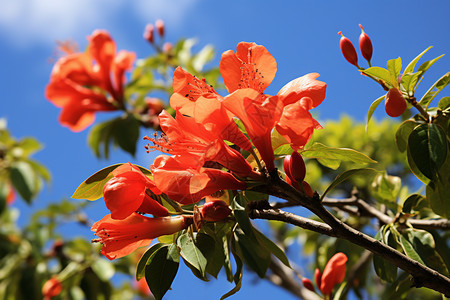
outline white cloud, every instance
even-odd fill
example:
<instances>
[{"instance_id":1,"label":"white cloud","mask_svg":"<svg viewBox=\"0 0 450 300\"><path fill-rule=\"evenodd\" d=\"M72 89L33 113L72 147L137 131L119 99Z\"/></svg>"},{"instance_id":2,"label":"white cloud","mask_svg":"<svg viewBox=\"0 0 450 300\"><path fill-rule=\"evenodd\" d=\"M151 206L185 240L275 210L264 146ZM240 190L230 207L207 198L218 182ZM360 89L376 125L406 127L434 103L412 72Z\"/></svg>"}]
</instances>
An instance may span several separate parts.
<instances>
[{"instance_id":1,"label":"white cloud","mask_svg":"<svg viewBox=\"0 0 450 300\"><path fill-rule=\"evenodd\" d=\"M134 1L118 0L2 0L0 15L0 36L12 45L25 47L36 44L49 44L53 45L55 40L63 40L69 38L84 38L92 29L97 27L120 26L121 22L127 22L123 14L128 12L135 15L127 15L126 18L136 17L144 23L160 18L170 23L174 28L181 23L197 0L138 0Z\"/></svg>"}]
</instances>

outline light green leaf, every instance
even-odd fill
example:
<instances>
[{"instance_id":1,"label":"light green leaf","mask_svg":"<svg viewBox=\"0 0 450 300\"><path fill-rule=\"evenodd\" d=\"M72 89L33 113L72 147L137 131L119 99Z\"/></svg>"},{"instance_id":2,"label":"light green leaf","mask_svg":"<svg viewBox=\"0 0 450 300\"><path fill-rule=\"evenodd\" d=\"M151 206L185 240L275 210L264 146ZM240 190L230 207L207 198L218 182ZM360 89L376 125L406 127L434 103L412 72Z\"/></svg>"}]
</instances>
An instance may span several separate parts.
<instances>
[{"instance_id":1,"label":"light green leaf","mask_svg":"<svg viewBox=\"0 0 450 300\"><path fill-rule=\"evenodd\" d=\"M402 61L400 57L396 58L398 59L392 59L387 62L387 68L391 74L392 82L396 82L396 86L395 84L394 86L398 87L398 82L402 66Z\"/></svg>"},{"instance_id":2,"label":"light green leaf","mask_svg":"<svg viewBox=\"0 0 450 300\"><path fill-rule=\"evenodd\" d=\"M403 249L406 255L412 259L424 265L426 265L425 264L410 242L404 237L406 236L401 235L400 238L400 242Z\"/></svg>"},{"instance_id":3,"label":"light green leaf","mask_svg":"<svg viewBox=\"0 0 450 300\"><path fill-rule=\"evenodd\" d=\"M325 195L338 185L351 177L356 175L363 176L370 176L378 172L377 170L369 168L364 168L360 169L356 169L348 170L338 175L321 196L321 201L325 196Z\"/></svg>"},{"instance_id":4,"label":"light green leaf","mask_svg":"<svg viewBox=\"0 0 450 300\"><path fill-rule=\"evenodd\" d=\"M327 160L331 160L331 163L336 163L332 161L346 161L351 162L357 165L363 165L369 163L376 163L376 162L364 154L355 150L347 148L339 148L329 147L323 144L316 142L311 146L307 149L304 149L301 153L302 156L308 158L313 158Z\"/></svg>"},{"instance_id":5,"label":"light green leaf","mask_svg":"<svg viewBox=\"0 0 450 300\"><path fill-rule=\"evenodd\" d=\"M378 174L375 176L371 186L372 192L375 197L386 204L391 204L396 203L396 200L401 188L401 178L399 177L389 175L385 172Z\"/></svg>"},{"instance_id":6,"label":"light green leaf","mask_svg":"<svg viewBox=\"0 0 450 300\"><path fill-rule=\"evenodd\" d=\"M420 77L422 73L423 72L414 72L416 73L408 74L404 74L401 79L401 84L403 87L406 92L407 90L408 95L412 97L414 94L415 87L417 84L418 80Z\"/></svg>"},{"instance_id":7,"label":"light green leaf","mask_svg":"<svg viewBox=\"0 0 450 300\"><path fill-rule=\"evenodd\" d=\"M412 60L406 67L404 71L404 74L412 73L414 70L415 66L419 60L428 50L432 48L432 46L430 46L426 49Z\"/></svg>"},{"instance_id":8,"label":"light green leaf","mask_svg":"<svg viewBox=\"0 0 450 300\"><path fill-rule=\"evenodd\" d=\"M371 118L374 112L378 106L384 99L386 95L383 95L375 100L370 106L368 112L366 126L366 133L368 130L368 125Z\"/></svg>"},{"instance_id":9,"label":"light green leaf","mask_svg":"<svg viewBox=\"0 0 450 300\"><path fill-rule=\"evenodd\" d=\"M442 110L447 110L450 106L450 97L446 96L448 97L443 97L439 102L438 104L438 108Z\"/></svg>"},{"instance_id":10,"label":"light green leaf","mask_svg":"<svg viewBox=\"0 0 450 300\"><path fill-rule=\"evenodd\" d=\"M422 174L424 174L429 179L433 180L440 168L445 161L447 154L447 144L445 132L440 126L433 124L421 124L414 129L409 136L408 141L408 151L415 164Z\"/></svg>"},{"instance_id":11,"label":"light green leaf","mask_svg":"<svg viewBox=\"0 0 450 300\"><path fill-rule=\"evenodd\" d=\"M427 91L419 102L420 105L424 106L428 109L429 105L436 96L450 83L450 72L448 72L443 76L431 86L429 90Z\"/></svg>"},{"instance_id":12,"label":"light green leaf","mask_svg":"<svg viewBox=\"0 0 450 300\"><path fill-rule=\"evenodd\" d=\"M192 65L194 69L198 72L202 71L205 65L213 59L215 54L214 47L210 45L207 45L201 49L193 58L192 61Z\"/></svg>"},{"instance_id":13,"label":"light green leaf","mask_svg":"<svg viewBox=\"0 0 450 300\"><path fill-rule=\"evenodd\" d=\"M392 87L396 86L396 83L398 86L398 81L394 80L393 79L389 70L379 67L371 67L362 71L363 73L371 76L374 77L383 81Z\"/></svg>"},{"instance_id":14,"label":"light green leaf","mask_svg":"<svg viewBox=\"0 0 450 300\"><path fill-rule=\"evenodd\" d=\"M106 282L111 279L115 272L115 270L114 265L110 262L104 259L98 259L94 261L94 262L91 266L92 269L97 275L101 280Z\"/></svg>"},{"instance_id":15,"label":"light green leaf","mask_svg":"<svg viewBox=\"0 0 450 300\"><path fill-rule=\"evenodd\" d=\"M107 181L113 177L111 172L118 167L123 164L116 164L105 168L99 171L92 175L82 183L79 186L71 197L71 198L78 199L97 200L103 196L102 190L104 185Z\"/></svg>"},{"instance_id":16,"label":"light green leaf","mask_svg":"<svg viewBox=\"0 0 450 300\"><path fill-rule=\"evenodd\" d=\"M436 62L445 55L443 54L436 58L426 62L422 63L418 69L418 71L422 71L421 76Z\"/></svg>"}]
</instances>

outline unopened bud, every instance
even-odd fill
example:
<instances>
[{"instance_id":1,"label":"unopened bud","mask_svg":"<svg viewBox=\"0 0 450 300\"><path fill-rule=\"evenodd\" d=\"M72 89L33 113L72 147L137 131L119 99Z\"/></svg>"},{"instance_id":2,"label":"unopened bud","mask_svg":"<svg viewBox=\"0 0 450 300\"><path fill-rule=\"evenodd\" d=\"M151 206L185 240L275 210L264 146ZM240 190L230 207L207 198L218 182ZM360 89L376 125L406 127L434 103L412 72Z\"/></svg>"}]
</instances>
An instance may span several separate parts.
<instances>
[{"instance_id":1,"label":"unopened bud","mask_svg":"<svg viewBox=\"0 0 450 300\"><path fill-rule=\"evenodd\" d=\"M350 63L358 67L358 57L355 48L352 43L348 38L343 35L341 31L337 33L341 35L340 44L340 48L346 60Z\"/></svg>"},{"instance_id":2,"label":"unopened bud","mask_svg":"<svg viewBox=\"0 0 450 300\"><path fill-rule=\"evenodd\" d=\"M222 220L227 217L231 213L231 209L229 207L225 202L220 200L216 200L211 202L205 203L201 209L201 213L204 220L207 221L213 222Z\"/></svg>"},{"instance_id":3,"label":"unopened bud","mask_svg":"<svg viewBox=\"0 0 450 300\"><path fill-rule=\"evenodd\" d=\"M61 293L62 289L62 285L60 281L57 277L52 277L51 279L47 280L43 286L42 290L42 294L45 300L46 299L50 299L53 297L57 296Z\"/></svg>"},{"instance_id":4,"label":"unopened bud","mask_svg":"<svg viewBox=\"0 0 450 300\"><path fill-rule=\"evenodd\" d=\"M364 32L363 27L360 23L359 26L361 29L361 33L359 39L359 44L362 56L369 62L370 62L372 55L373 51L373 47L370 39L368 35Z\"/></svg>"},{"instance_id":5,"label":"unopened bud","mask_svg":"<svg viewBox=\"0 0 450 300\"><path fill-rule=\"evenodd\" d=\"M309 184L305 181L303 181L302 184L303 190L304 190L306 195L310 197L313 197L314 193L314 192Z\"/></svg>"},{"instance_id":6,"label":"unopened bud","mask_svg":"<svg viewBox=\"0 0 450 300\"><path fill-rule=\"evenodd\" d=\"M160 37L164 37L165 32L165 28L164 23L162 20L158 19L155 23L155 26L157 30Z\"/></svg>"},{"instance_id":7,"label":"unopened bud","mask_svg":"<svg viewBox=\"0 0 450 300\"><path fill-rule=\"evenodd\" d=\"M164 102L158 98L148 97L144 99L147 106L149 115L157 115L162 112L162 111L164 108Z\"/></svg>"},{"instance_id":8,"label":"unopened bud","mask_svg":"<svg viewBox=\"0 0 450 300\"><path fill-rule=\"evenodd\" d=\"M305 288L311 291L315 292L315 290L313 284L310 279L306 278L304 278L303 277L302 282Z\"/></svg>"},{"instance_id":9,"label":"unopened bud","mask_svg":"<svg viewBox=\"0 0 450 300\"><path fill-rule=\"evenodd\" d=\"M316 267L314 275L316 284L319 288L321 284L321 282L322 272L317 268Z\"/></svg>"},{"instance_id":10,"label":"unopened bud","mask_svg":"<svg viewBox=\"0 0 450 300\"><path fill-rule=\"evenodd\" d=\"M153 24L147 24L147 25L144 32L144 39L146 39L149 43L153 44L154 42L154 28Z\"/></svg>"},{"instance_id":11,"label":"unopened bud","mask_svg":"<svg viewBox=\"0 0 450 300\"><path fill-rule=\"evenodd\" d=\"M306 167L303 159L301 155L296 151L294 151L291 156L290 163L290 171L291 179L297 181L297 182L301 182L304 180L306 172Z\"/></svg>"},{"instance_id":12,"label":"unopened bud","mask_svg":"<svg viewBox=\"0 0 450 300\"><path fill-rule=\"evenodd\" d=\"M166 53L166 54L171 52L173 47L172 43L168 42L167 42L163 44L163 52Z\"/></svg>"},{"instance_id":13,"label":"unopened bud","mask_svg":"<svg viewBox=\"0 0 450 300\"><path fill-rule=\"evenodd\" d=\"M397 117L401 115L405 110L407 106L406 102L398 88L391 88L388 92L386 96L385 103L385 109L387 114L391 117Z\"/></svg>"}]
</instances>

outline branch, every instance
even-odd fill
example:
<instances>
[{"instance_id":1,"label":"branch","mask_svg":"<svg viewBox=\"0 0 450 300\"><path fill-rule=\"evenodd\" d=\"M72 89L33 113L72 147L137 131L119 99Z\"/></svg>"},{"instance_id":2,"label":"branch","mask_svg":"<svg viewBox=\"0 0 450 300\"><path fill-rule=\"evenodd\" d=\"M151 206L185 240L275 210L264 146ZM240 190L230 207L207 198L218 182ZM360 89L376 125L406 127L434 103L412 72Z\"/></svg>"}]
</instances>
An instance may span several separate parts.
<instances>
[{"instance_id":1,"label":"branch","mask_svg":"<svg viewBox=\"0 0 450 300\"><path fill-rule=\"evenodd\" d=\"M316 192L312 198L298 191L281 179L273 172L271 175L271 182L267 185L255 187L256 189L289 201L290 202L299 204L305 207L322 219L330 228L322 226L319 230L330 233L328 235L340 238L345 239L370 251L375 254L379 255L393 264L412 275L414 288L423 286L432 289L450 297L450 279L410 258L400 252L345 224L328 212L319 200L319 196ZM279 211L271 209L261 208L269 220L272 215L275 220L283 219L287 222L297 219L290 216L288 217L284 214L278 217ZM293 225L300 224L311 227L313 223L301 222L297 222ZM257 214L254 210L261 210L255 207L250 215L256 218Z\"/></svg>"}]
</instances>

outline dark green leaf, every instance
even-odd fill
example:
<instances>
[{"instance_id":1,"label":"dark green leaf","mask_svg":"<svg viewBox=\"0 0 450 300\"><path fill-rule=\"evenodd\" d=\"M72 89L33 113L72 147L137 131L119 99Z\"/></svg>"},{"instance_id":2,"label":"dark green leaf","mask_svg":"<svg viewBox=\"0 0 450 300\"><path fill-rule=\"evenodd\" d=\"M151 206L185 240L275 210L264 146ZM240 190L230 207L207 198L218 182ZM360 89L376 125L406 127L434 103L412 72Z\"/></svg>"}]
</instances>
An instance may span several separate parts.
<instances>
[{"instance_id":1,"label":"dark green leaf","mask_svg":"<svg viewBox=\"0 0 450 300\"><path fill-rule=\"evenodd\" d=\"M276 257L284 264L288 267L291 267L288 259L284 251L262 233L256 229L254 227L254 231L256 235L256 237L260 243L262 245Z\"/></svg>"},{"instance_id":2,"label":"dark green leaf","mask_svg":"<svg viewBox=\"0 0 450 300\"><path fill-rule=\"evenodd\" d=\"M0 216L6 207L7 202L7 198L10 192L11 187L3 180L0 180Z\"/></svg>"},{"instance_id":3,"label":"dark green leaf","mask_svg":"<svg viewBox=\"0 0 450 300\"><path fill-rule=\"evenodd\" d=\"M158 300L162 299L165 294L169 289L177 273L179 265L179 258L177 254L175 245L168 246L164 244L164 247L159 248L149 259L145 268L145 278L148 285L154 297Z\"/></svg>"},{"instance_id":4,"label":"dark green leaf","mask_svg":"<svg viewBox=\"0 0 450 300\"><path fill-rule=\"evenodd\" d=\"M399 127L396 132L395 136L395 140L398 148L400 152L403 152L407 150L407 146L408 138L413 129L420 124L412 120L405 120Z\"/></svg>"},{"instance_id":5,"label":"dark green leaf","mask_svg":"<svg viewBox=\"0 0 450 300\"><path fill-rule=\"evenodd\" d=\"M430 181L418 168L415 163L409 151L407 151L407 156L408 164L412 173L421 181L425 184L428 184Z\"/></svg>"},{"instance_id":6,"label":"dark green leaf","mask_svg":"<svg viewBox=\"0 0 450 300\"><path fill-rule=\"evenodd\" d=\"M448 72L443 76L431 86L429 90L427 91L419 102L420 105L426 107L427 109L429 105L436 96L450 83L450 72Z\"/></svg>"},{"instance_id":7,"label":"dark green leaf","mask_svg":"<svg viewBox=\"0 0 450 300\"><path fill-rule=\"evenodd\" d=\"M301 154L303 157L320 159L338 161L348 161L359 165L363 164L372 163L376 163L376 162L364 154L355 150L347 148L337 148L329 147L317 142L308 148L302 151Z\"/></svg>"},{"instance_id":8,"label":"dark green leaf","mask_svg":"<svg viewBox=\"0 0 450 300\"><path fill-rule=\"evenodd\" d=\"M114 133L114 144L120 146L120 148L134 156L136 151L136 144L138 140L139 136L139 123L133 116L129 116L126 118L122 118L118 119L112 124L114 125L112 129Z\"/></svg>"},{"instance_id":9,"label":"dark green leaf","mask_svg":"<svg viewBox=\"0 0 450 300\"><path fill-rule=\"evenodd\" d=\"M421 201L426 201L426 199L423 195L417 194L413 194L408 197L403 204L403 208L402 211L403 213L407 213L409 214L414 213L415 208L418 207Z\"/></svg>"},{"instance_id":10,"label":"dark green leaf","mask_svg":"<svg viewBox=\"0 0 450 300\"><path fill-rule=\"evenodd\" d=\"M373 258L374 268L378 276L382 279L389 282L394 282L397 277L397 267L379 255L375 254ZM381 242L390 246L396 248L396 244L395 239L392 234L384 224L380 229L375 238Z\"/></svg>"},{"instance_id":11,"label":"dark green leaf","mask_svg":"<svg viewBox=\"0 0 450 300\"><path fill-rule=\"evenodd\" d=\"M398 82L402 66L402 61L400 57L396 58L398 59L394 59L388 60L387 64L387 68L391 74L392 82L397 82L395 86L398 86Z\"/></svg>"},{"instance_id":12,"label":"dark green leaf","mask_svg":"<svg viewBox=\"0 0 450 300\"><path fill-rule=\"evenodd\" d=\"M116 164L105 168L99 171L92 175L82 183L79 186L71 197L71 198L78 199L96 200L102 197L103 195L102 191L104 186L107 181L113 177L112 171L118 167L123 164Z\"/></svg>"},{"instance_id":13,"label":"dark green leaf","mask_svg":"<svg viewBox=\"0 0 450 300\"><path fill-rule=\"evenodd\" d=\"M396 80L393 80L393 79L389 70L379 67L372 67L362 71L363 73L371 76L381 80L388 84L392 87L396 86L398 84Z\"/></svg>"},{"instance_id":14,"label":"dark green leaf","mask_svg":"<svg viewBox=\"0 0 450 300\"><path fill-rule=\"evenodd\" d=\"M236 244L236 248L239 256L243 258L245 262L251 269L257 273L260 278L264 278L270 262L271 256L270 252L265 249L258 241L255 241L244 233L240 228L236 228L234 232L234 240Z\"/></svg>"},{"instance_id":15,"label":"dark green leaf","mask_svg":"<svg viewBox=\"0 0 450 300\"><path fill-rule=\"evenodd\" d=\"M235 287L220 298L220 300L223 300L234 294L240 290L242 282L243 268L243 263L241 259L234 250L233 253L236 265L236 271L233 277L234 283L235 281Z\"/></svg>"},{"instance_id":16,"label":"dark green leaf","mask_svg":"<svg viewBox=\"0 0 450 300\"><path fill-rule=\"evenodd\" d=\"M432 180L436 175L442 165L445 161L447 154L447 143L445 133L440 126L433 124L421 124L415 128L409 136L408 141L408 151L415 164L422 174Z\"/></svg>"},{"instance_id":17,"label":"dark green leaf","mask_svg":"<svg viewBox=\"0 0 450 300\"><path fill-rule=\"evenodd\" d=\"M348 170L338 175L331 184L330 184L321 197L321 201L325 196L325 195L338 185L351 177L356 175L361 176L370 176L378 172L374 169L368 168L363 168L361 169L356 169Z\"/></svg>"},{"instance_id":18,"label":"dark green leaf","mask_svg":"<svg viewBox=\"0 0 450 300\"><path fill-rule=\"evenodd\" d=\"M231 204L231 207L233 211L233 213L240 227L245 233L245 234L253 240L256 241L256 238L253 231L253 226L252 226L249 218L247 213L245 209L246 204L246 200L239 192L234 198Z\"/></svg>"},{"instance_id":19,"label":"dark green leaf","mask_svg":"<svg viewBox=\"0 0 450 300\"><path fill-rule=\"evenodd\" d=\"M138 281L145 276L145 268L152 254L153 254L162 247L166 246L168 246L162 243L157 243L150 248L143 254L138 263L136 269L136 280Z\"/></svg>"},{"instance_id":20,"label":"dark green leaf","mask_svg":"<svg viewBox=\"0 0 450 300\"><path fill-rule=\"evenodd\" d=\"M371 104L369 109L368 112L366 126L366 133L368 129L368 125L371 118L374 112L378 106L384 99L386 95L384 95L378 98Z\"/></svg>"},{"instance_id":21,"label":"dark green leaf","mask_svg":"<svg viewBox=\"0 0 450 300\"><path fill-rule=\"evenodd\" d=\"M430 182L427 186L426 191L426 195L432 209L436 214L449 218L450 216L450 171L450 155L448 155L446 161L442 166L439 172L436 180Z\"/></svg>"},{"instance_id":22,"label":"dark green leaf","mask_svg":"<svg viewBox=\"0 0 450 300\"><path fill-rule=\"evenodd\" d=\"M88 139L88 144L93 151L96 156L100 158L100 157L109 158L109 142L112 132L112 124L114 120L110 120L110 121L99 123L93 126L89 132ZM101 151L101 147L103 144L103 151Z\"/></svg>"},{"instance_id":23,"label":"dark green leaf","mask_svg":"<svg viewBox=\"0 0 450 300\"><path fill-rule=\"evenodd\" d=\"M401 235L400 238L400 242L403 249L406 255L412 259L424 265L425 265L420 256L416 251L413 246L408 240L405 236Z\"/></svg>"},{"instance_id":24,"label":"dark green leaf","mask_svg":"<svg viewBox=\"0 0 450 300\"><path fill-rule=\"evenodd\" d=\"M36 174L28 163L20 161L13 164L10 169L10 178L11 182L15 189L26 202L30 204L32 199L37 192L37 187L36 183L38 179L37 180Z\"/></svg>"},{"instance_id":25,"label":"dark green leaf","mask_svg":"<svg viewBox=\"0 0 450 300\"><path fill-rule=\"evenodd\" d=\"M406 67L404 71L404 74L412 73L414 70L415 66L419 60L428 50L432 48L432 46L430 46L421 53L410 62Z\"/></svg>"}]
</instances>

